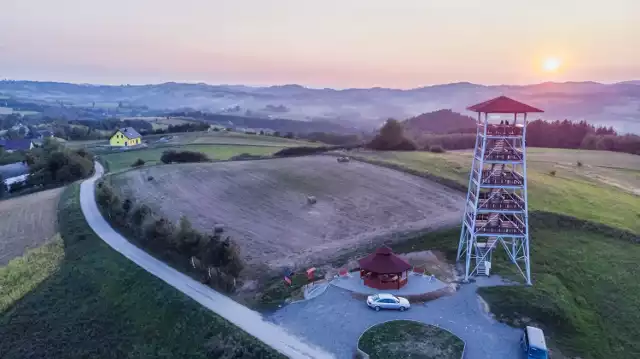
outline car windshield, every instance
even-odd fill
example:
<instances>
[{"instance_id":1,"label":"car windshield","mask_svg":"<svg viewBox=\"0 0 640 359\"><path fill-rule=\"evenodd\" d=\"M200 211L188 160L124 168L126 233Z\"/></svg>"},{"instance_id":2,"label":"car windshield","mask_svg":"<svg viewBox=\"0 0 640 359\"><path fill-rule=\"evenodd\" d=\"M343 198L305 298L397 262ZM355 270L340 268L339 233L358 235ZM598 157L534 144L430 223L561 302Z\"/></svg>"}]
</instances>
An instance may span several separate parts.
<instances>
[{"instance_id":1,"label":"car windshield","mask_svg":"<svg viewBox=\"0 0 640 359\"><path fill-rule=\"evenodd\" d=\"M379 296L377 295L373 295L372 298L375 302L376 301L379 299Z\"/></svg>"},{"instance_id":2,"label":"car windshield","mask_svg":"<svg viewBox=\"0 0 640 359\"><path fill-rule=\"evenodd\" d=\"M529 350L529 356L530 358L541 359L545 359L547 358L546 351L534 347L530 347Z\"/></svg>"}]
</instances>

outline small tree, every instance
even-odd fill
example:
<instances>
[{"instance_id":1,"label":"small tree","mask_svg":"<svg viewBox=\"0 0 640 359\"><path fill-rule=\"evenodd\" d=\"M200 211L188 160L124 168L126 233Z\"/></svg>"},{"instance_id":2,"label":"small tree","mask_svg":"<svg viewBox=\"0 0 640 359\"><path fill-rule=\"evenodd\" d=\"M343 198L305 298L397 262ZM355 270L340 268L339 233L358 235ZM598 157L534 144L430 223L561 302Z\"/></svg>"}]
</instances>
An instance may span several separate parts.
<instances>
[{"instance_id":1,"label":"small tree","mask_svg":"<svg viewBox=\"0 0 640 359\"><path fill-rule=\"evenodd\" d=\"M130 166L133 167L140 167L145 165L145 161L140 158L139 158Z\"/></svg>"},{"instance_id":2,"label":"small tree","mask_svg":"<svg viewBox=\"0 0 640 359\"><path fill-rule=\"evenodd\" d=\"M404 135L404 130L402 124L398 121L394 119L389 119L381 129L379 134L369 143L367 147L377 150L388 151L398 150L399 151L411 151L417 148L415 144Z\"/></svg>"}]
</instances>

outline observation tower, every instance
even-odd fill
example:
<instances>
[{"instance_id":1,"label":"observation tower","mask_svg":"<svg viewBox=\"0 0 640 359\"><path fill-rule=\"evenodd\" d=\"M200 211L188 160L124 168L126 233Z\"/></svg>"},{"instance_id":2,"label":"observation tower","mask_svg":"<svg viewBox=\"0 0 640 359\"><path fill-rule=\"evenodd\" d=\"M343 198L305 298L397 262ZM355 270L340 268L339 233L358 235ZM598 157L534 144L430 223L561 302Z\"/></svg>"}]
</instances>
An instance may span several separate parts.
<instances>
[{"instance_id":1,"label":"observation tower","mask_svg":"<svg viewBox=\"0 0 640 359\"><path fill-rule=\"evenodd\" d=\"M457 260L465 259L465 282L470 276L489 275L491 268L492 253L499 246L503 247L509 259L518 269L525 279L527 284L531 285L527 197L526 146L527 113L540 113L544 111L503 96L471 106L469 110L477 113L477 131L464 214L457 254Z\"/></svg>"}]
</instances>

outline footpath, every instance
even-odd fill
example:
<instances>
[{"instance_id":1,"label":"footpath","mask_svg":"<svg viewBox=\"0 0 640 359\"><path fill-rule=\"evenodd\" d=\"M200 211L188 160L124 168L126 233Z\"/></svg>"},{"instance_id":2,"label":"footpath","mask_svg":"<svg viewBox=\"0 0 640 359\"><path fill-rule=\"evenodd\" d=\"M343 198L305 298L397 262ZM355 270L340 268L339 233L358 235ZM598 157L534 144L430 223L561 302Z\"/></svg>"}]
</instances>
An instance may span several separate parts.
<instances>
[{"instance_id":1,"label":"footpath","mask_svg":"<svg viewBox=\"0 0 640 359\"><path fill-rule=\"evenodd\" d=\"M102 216L97 206L95 198L95 183L104 173L103 167L96 161L95 168L95 175L81 183L80 199L82 211L89 225L97 235L111 247L150 273L196 301L289 358L313 358L317 359L334 358L332 354L306 343L298 337L289 333L280 326L264 320L261 314L238 303L207 286L172 268L139 248L128 241L111 227Z\"/></svg>"}]
</instances>

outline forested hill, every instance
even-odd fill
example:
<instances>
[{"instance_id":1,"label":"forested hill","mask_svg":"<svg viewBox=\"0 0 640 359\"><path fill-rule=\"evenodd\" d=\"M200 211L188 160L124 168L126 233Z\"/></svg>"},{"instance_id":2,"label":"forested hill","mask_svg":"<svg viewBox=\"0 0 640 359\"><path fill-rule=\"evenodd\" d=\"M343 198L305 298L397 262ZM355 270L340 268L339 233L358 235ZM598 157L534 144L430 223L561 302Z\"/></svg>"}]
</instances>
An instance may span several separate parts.
<instances>
[{"instance_id":1,"label":"forested hill","mask_svg":"<svg viewBox=\"0 0 640 359\"><path fill-rule=\"evenodd\" d=\"M475 131L475 121L472 117L460 114L449 109L445 109L422 114L403 121L405 132L410 133L441 133L464 132L469 132L470 129Z\"/></svg>"}]
</instances>

